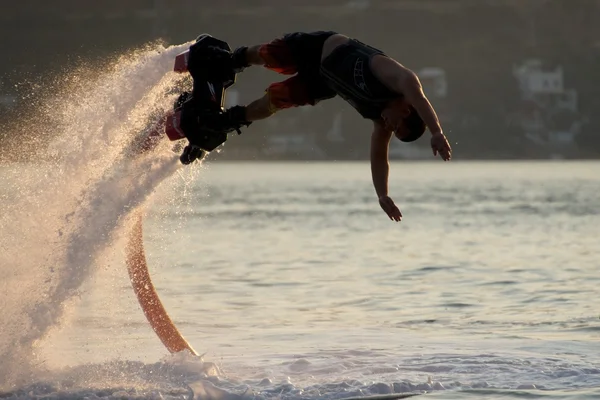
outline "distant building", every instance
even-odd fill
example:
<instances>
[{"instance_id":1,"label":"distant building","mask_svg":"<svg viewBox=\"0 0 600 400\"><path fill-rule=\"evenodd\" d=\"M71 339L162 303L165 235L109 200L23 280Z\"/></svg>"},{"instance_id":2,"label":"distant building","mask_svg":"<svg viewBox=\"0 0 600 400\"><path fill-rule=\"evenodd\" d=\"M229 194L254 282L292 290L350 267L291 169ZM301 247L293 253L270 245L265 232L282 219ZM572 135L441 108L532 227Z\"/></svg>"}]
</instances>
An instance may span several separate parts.
<instances>
[{"instance_id":1,"label":"distant building","mask_svg":"<svg viewBox=\"0 0 600 400\"><path fill-rule=\"evenodd\" d=\"M433 98L446 98L448 95L448 87L445 69L434 67L428 67L416 72L423 87L423 90L428 97Z\"/></svg>"},{"instance_id":2,"label":"distant building","mask_svg":"<svg viewBox=\"0 0 600 400\"><path fill-rule=\"evenodd\" d=\"M559 65L552 68L546 68L540 59L528 59L521 64L513 67L513 74L517 80L521 96L520 106L518 111L516 121L525 133L525 137L535 144L545 146L574 146L576 136L580 133L583 122L578 111L578 92L574 89L565 87L563 67Z\"/></svg>"},{"instance_id":3,"label":"distant building","mask_svg":"<svg viewBox=\"0 0 600 400\"><path fill-rule=\"evenodd\" d=\"M469 120L473 117L456 105L456 92L454 92L454 99L451 98L446 70L440 67L427 67L419 69L416 73L423 87L423 91L430 101L435 110L442 127L458 126L465 127ZM416 152L409 157L416 158L415 154L421 154L420 158L427 157L431 152L423 139L416 144L418 146L424 146L427 152Z\"/></svg>"},{"instance_id":4,"label":"distant building","mask_svg":"<svg viewBox=\"0 0 600 400\"><path fill-rule=\"evenodd\" d=\"M517 79L523 100L532 100L547 106L565 109L575 112L577 111L577 92L573 89L565 89L564 84L564 76L562 66L557 66L554 70L548 71L543 70L542 64L541 60L535 59L526 60L522 65L513 67L513 74Z\"/></svg>"}]
</instances>

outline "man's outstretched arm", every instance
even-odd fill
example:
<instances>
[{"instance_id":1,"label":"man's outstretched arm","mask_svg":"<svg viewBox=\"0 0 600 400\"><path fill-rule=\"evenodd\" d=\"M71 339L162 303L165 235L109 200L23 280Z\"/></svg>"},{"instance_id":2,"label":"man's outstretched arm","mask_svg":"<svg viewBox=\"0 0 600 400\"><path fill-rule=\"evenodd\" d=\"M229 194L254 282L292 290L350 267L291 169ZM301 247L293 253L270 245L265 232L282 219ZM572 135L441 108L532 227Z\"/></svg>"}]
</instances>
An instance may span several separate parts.
<instances>
[{"instance_id":1,"label":"man's outstretched arm","mask_svg":"<svg viewBox=\"0 0 600 400\"><path fill-rule=\"evenodd\" d=\"M370 159L373 184L381 207L391 220L400 221L402 217L400 210L396 206L393 201L389 196L388 191L389 165L389 144L392 136L392 132L388 130L379 122L375 122L373 132L371 138Z\"/></svg>"},{"instance_id":2,"label":"man's outstretched arm","mask_svg":"<svg viewBox=\"0 0 600 400\"><path fill-rule=\"evenodd\" d=\"M451 160L451 148L444 134L437 115L433 107L423 91L421 83L417 75L412 71L391 58L385 57L378 57L376 60L376 74L389 89L397 93L402 94L408 103L412 105L432 134L431 143L434 155L440 154L445 161Z\"/></svg>"},{"instance_id":3,"label":"man's outstretched arm","mask_svg":"<svg viewBox=\"0 0 600 400\"><path fill-rule=\"evenodd\" d=\"M415 73L411 71L408 71L397 80L398 90L402 90L406 100L412 105L423 120L432 134L441 133L443 132L436 112L423 91L420 81Z\"/></svg>"},{"instance_id":4,"label":"man's outstretched arm","mask_svg":"<svg viewBox=\"0 0 600 400\"><path fill-rule=\"evenodd\" d=\"M420 81L414 72L409 71L399 80L399 84L403 91L406 100L412 105L428 127L432 135L431 140L431 146L434 156L439 153L443 160L447 161L451 159L452 151L451 147L441 128L436 112L424 93Z\"/></svg>"},{"instance_id":5,"label":"man's outstretched arm","mask_svg":"<svg viewBox=\"0 0 600 400\"><path fill-rule=\"evenodd\" d=\"M385 57L376 57L374 61L375 73L388 88L393 91L404 96L404 97L416 110L425 123L432 134L441 133L442 130L436 113L423 91L420 81L415 73L391 58Z\"/></svg>"}]
</instances>

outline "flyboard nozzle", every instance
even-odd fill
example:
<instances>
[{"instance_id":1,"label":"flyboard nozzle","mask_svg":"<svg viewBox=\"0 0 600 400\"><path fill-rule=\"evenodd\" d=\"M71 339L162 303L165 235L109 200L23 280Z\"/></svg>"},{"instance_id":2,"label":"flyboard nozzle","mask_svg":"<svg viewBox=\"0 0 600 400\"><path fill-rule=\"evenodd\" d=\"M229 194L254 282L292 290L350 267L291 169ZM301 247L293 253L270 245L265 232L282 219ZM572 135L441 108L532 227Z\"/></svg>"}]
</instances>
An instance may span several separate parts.
<instances>
[{"instance_id":1,"label":"flyboard nozzle","mask_svg":"<svg viewBox=\"0 0 600 400\"><path fill-rule=\"evenodd\" d=\"M187 51L183 52L176 56L174 66L174 71L179 73L183 73L188 72L188 68L189 56L190 55L189 50L185 50Z\"/></svg>"}]
</instances>

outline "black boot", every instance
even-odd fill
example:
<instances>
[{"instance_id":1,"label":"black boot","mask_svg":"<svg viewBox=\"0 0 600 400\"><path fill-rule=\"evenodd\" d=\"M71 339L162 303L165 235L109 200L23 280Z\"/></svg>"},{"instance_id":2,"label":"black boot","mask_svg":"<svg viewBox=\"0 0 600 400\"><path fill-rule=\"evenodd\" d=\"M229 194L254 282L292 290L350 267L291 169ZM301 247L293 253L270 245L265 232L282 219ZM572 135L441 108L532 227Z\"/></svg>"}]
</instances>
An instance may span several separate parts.
<instances>
[{"instance_id":1,"label":"black boot","mask_svg":"<svg viewBox=\"0 0 600 400\"><path fill-rule=\"evenodd\" d=\"M224 133L228 133L235 130L239 134L241 134L240 128L243 126L248 126L252 123L246 119L246 107L244 106L236 105L213 117L208 117L205 123L206 128L215 132Z\"/></svg>"},{"instance_id":2,"label":"black boot","mask_svg":"<svg viewBox=\"0 0 600 400\"><path fill-rule=\"evenodd\" d=\"M231 56L231 66L234 72L237 73L242 72L246 68L250 66L250 65L247 59L247 54L248 46L242 46L235 49Z\"/></svg>"},{"instance_id":3,"label":"black boot","mask_svg":"<svg viewBox=\"0 0 600 400\"><path fill-rule=\"evenodd\" d=\"M232 52L226 50L216 46L210 46L202 47L193 44L190 48L190 57L188 63L188 68L190 73L194 79L205 80L215 79L221 81L225 80L230 76L241 72L250 65L247 60L247 46L238 47Z\"/></svg>"},{"instance_id":4,"label":"black boot","mask_svg":"<svg viewBox=\"0 0 600 400\"><path fill-rule=\"evenodd\" d=\"M180 126L190 143L206 151L211 151L222 144L227 140L228 133L236 130L238 134L242 134L240 129L243 125L248 126L252 123L247 121L245 115L246 107L242 106L235 106L221 113L205 112L198 112L192 108L183 108L181 118Z\"/></svg>"}]
</instances>

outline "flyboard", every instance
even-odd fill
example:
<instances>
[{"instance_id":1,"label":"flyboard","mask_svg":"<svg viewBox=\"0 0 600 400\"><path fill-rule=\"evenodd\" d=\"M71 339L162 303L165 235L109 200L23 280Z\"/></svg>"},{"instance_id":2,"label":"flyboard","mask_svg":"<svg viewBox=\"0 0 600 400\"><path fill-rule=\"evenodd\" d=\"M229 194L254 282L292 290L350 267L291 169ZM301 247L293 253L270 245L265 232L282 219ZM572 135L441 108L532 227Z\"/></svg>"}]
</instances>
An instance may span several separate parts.
<instances>
[{"instance_id":1,"label":"flyboard","mask_svg":"<svg viewBox=\"0 0 600 400\"><path fill-rule=\"evenodd\" d=\"M187 139L188 143L180 157L181 163L186 165L201 159L226 141L229 133L236 131L241 134L239 128L219 127L218 118L224 111L226 90L234 84L236 79L236 72L222 64L223 54L231 54L231 49L228 44L207 34L201 34L190 48L175 58L173 70L178 73L188 73L192 78L192 87L190 91L183 91L178 97L174 104L173 108L156 126L142 143L140 151L144 152L154 149L160 140L166 136L170 141L177 141Z\"/></svg>"},{"instance_id":2,"label":"flyboard","mask_svg":"<svg viewBox=\"0 0 600 400\"><path fill-rule=\"evenodd\" d=\"M190 92L183 92L177 99L172 109L150 132L142 142L139 150L139 154L152 151L165 136L172 142L186 139L190 142L184 149L180 157L181 164L188 164L201 159L207 154L224 143L230 130L220 130L203 123L224 110L225 90L235 83L236 74L232 71L223 70L210 65L211 51L232 52L228 44L207 34L201 34L190 48L176 57L173 70L179 73L190 73L193 79L193 86ZM150 277L143 244L143 224L142 215L139 211L134 217L134 223L129 233L126 254L126 262L131 283L140 305L151 327L169 352L176 353L187 350L194 355L198 355L177 329L160 300Z\"/></svg>"}]
</instances>

